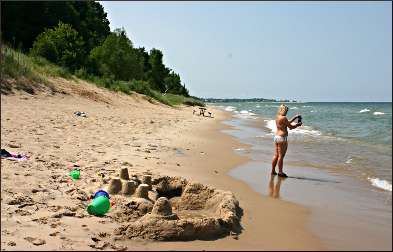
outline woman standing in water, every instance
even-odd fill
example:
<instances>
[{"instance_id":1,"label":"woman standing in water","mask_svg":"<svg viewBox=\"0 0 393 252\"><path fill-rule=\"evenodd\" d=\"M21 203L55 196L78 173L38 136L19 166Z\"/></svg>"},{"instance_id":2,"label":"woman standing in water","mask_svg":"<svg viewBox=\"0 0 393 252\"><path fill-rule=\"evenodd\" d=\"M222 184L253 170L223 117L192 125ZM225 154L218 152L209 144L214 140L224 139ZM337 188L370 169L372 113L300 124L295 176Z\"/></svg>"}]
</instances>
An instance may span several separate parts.
<instances>
[{"instance_id":1,"label":"woman standing in water","mask_svg":"<svg viewBox=\"0 0 393 252\"><path fill-rule=\"evenodd\" d=\"M286 116L288 111L288 107L283 104L279 107L277 116L275 122L276 122L277 130L274 137L275 150L275 154L272 161L272 168L271 175L277 175L275 168L278 161L279 170L278 176L283 177L288 177L283 171L283 160L285 156L287 150L288 144L287 140L288 134L287 128L291 129L291 130L296 128L302 125L301 120L301 116L297 115L290 120L288 120ZM293 125L291 123L295 121L298 117L299 119L297 124Z\"/></svg>"}]
</instances>

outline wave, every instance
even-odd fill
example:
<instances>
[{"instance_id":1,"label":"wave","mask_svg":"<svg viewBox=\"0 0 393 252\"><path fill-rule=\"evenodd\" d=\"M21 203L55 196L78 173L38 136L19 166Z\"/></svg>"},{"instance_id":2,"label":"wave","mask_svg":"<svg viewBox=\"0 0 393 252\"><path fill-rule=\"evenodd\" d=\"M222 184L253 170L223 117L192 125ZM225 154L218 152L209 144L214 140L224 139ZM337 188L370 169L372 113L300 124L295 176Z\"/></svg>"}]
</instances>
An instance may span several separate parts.
<instances>
[{"instance_id":1,"label":"wave","mask_svg":"<svg viewBox=\"0 0 393 252\"><path fill-rule=\"evenodd\" d=\"M257 118L256 114L246 110L241 110L240 112L236 111L234 111L236 117L244 119L257 119L258 117Z\"/></svg>"},{"instance_id":2,"label":"wave","mask_svg":"<svg viewBox=\"0 0 393 252\"><path fill-rule=\"evenodd\" d=\"M319 136L323 134L320 131L312 129L311 127L307 126L301 126L301 128L297 128L293 130L290 130L289 133L298 134L310 135L315 136Z\"/></svg>"},{"instance_id":3,"label":"wave","mask_svg":"<svg viewBox=\"0 0 393 252\"><path fill-rule=\"evenodd\" d=\"M384 115L386 113L381 112L377 112L379 111L372 113L375 115Z\"/></svg>"},{"instance_id":4,"label":"wave","mask_svg":"<svg viewBox=\"0 0 393 252\"><path fill-rule=\"evenodd\" d=\"M301 126L301 127L291 130L288 131L289 134L299 134L306 135L319 136L323 134L320 131L312 129L310 126ZM266 127L270 129L272 133L275 133L277 130L276 124L275 120L265 120L266 124Z\"/></svg>"},{"instance_id":5,"label":"wave","mask_svg":"<svg viewBox=\"0 0 393 252\"><path fill-rule=\"evenodd\" d=\"M231 106L227 106L227 108L226 106L224 110L227 111L235 111L236 107Z\"/></svg>"},{"instance_id":6,"label":"wave","mask_svg":"<svg viewBox=\"0 0 393 252\"><path fill-rule=\"evenodd\" d=\"M304 105L301 107L308 108L306 107L311 107L313 106Z\"/></svg>"},{"instance_id":7,"label":"wave","mask_svg":"<svg viewBox=\"0 0 393 252\"><path fill-rule=\"evenodd\" d=\"M359 113L369 112L370 110L366 108L361 110L360 109Z\"/></svg>"},{"instance_id":8,"label":"wave","mask_svg":"<svg viewBox=\"0 0 393 252\"><path fill-rule=\"evenodd\" d=\"M297 107L290 107L290 109L298 110L297 109L299 108Z\"/></svg>"},{"instance_id":9,"label":"wave","mask_svg":"<svg viewBox=\"0 0 393 252\"><path fill-rule=\"evenodd\" d=\"M368 179L372 184L374 186L391 192L392 190L392 184L385 180L384 180L377 178L371 178L369 177Z\"/></svg>"},{"instance_id":10,"label":"wave","mask_svg":"<svg viewBox=\"0 0 393 252\"><path fill-rule=\"evenodd\" d=\"M256 114L246 110L242 110L238 113L243 114L252 115L256 115Z\"/></svg>"}]
</instances>

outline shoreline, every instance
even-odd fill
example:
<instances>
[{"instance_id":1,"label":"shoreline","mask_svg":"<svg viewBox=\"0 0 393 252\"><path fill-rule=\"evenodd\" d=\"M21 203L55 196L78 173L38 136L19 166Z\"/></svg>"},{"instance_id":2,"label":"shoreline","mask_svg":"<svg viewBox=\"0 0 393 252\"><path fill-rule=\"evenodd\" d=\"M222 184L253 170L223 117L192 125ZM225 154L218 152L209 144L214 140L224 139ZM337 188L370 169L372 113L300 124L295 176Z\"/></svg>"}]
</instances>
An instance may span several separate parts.
<instances>
[{"instance_id":1,"label":"shoreline","mask_svg":"<svg viewBox=\"0 0 393 252\"><path fill-rule=\"evenodd\" d=\"M379 191L363 181L359 181L349 176L310 166L295 161L298 154L299 148L290 148L284 169L288 172L289 177L279 182L274 179L269 179L270 163L266 162L272 147L269 140L257 138L271 131L264 126L263 118L258 117L251 120L235 117L226 124L233 126L237 131L226 131L230 135L236 137L240 142L250 144L250 150L239 150L238 153L251 159L249 162L233 169L228 173L232 176L245 182L261 195L268 196L292 203L298 204L311 210L310 222L308 226L321 240L328 249L338 250L342 249L371 250L375 249L380 250L391 249L392 245L391 240L391 209L385 200L391 199L389 192Z\"/></svg>"},{"instance_id":2,"label":"shoreline","mask_svg":"<svg viewBox=\"0 0 393 252\"><path fill-rule=\"evenodd\" d=\"M220 115L218 119L219 123L212 123L209 128L199 129L201 134L207 137L203 138L195 138L193 143L200 142L194 154L188 159L183 161L187 163L187 171L183 170L174 172L173 175L180 175L184 176L184 172L193 179L220 189L231 191L239 201L240 206L244 212L241 222L243 230L239 236L239 240L235 240L230 237L225 238L214 241L192 241L197 246L209 250L324 250L325 248L315 236L310 232L306 226L310 215L310 210L293 203L281 201L277 201L268 197L262 196L251 188L248 184L227 174L233 169L248 162L250 158L239 155L233 151L237 148L246 148L250 145L240 143L236 138L228 135L222 131L233 128L222 123L231 117L230 113L214 109L213 114ZM202 161L197 154L201 151L205 151L203 169L197 163ZM185 244L184 247L176 247L176 249L193 249ZM169 248L175 248L173 243L168 243ZM153 249L165 249L160 242L160 248L156 247ZM202 148L205 143L209 150ZM184 138L189 140L193 136L188 136Z\"/></svg>"},{"instance_id":3,"label":"shoreline","mask_svg":"<svg viewBox=\"0 0 393 252\"><path fill-rule=\"evenodd\" d=\"M214 118L200 117L192 115L193 107L171 108L163 105L152 104L138 96L128 96L111 92L79 82L74 88L94 93L93 98L79 95L80 91L68 95L58 94L54 95L42 94L35 95L21 94L6 96L2 95L1 117L2 123L2 148L30 155L30 160L18 162L1 159L2 199L1 205L2 211L2 248L6 250L31 249L42 249L93 250L89 246L91 235L97 231L111 233L117 224L86 215L80 219L66 216L56 220L56 226L52 227L50 214L45 207L37 206L38 210L31 210L27 207L23 208L24 212L5 202L18 193L26 194L36 199L45 200L52 205L62 208L73 207L77 199L63 200L68 197L66 190L76 188L96 190L97 186L92 177L97 168L112 177L124 164L129 164L129 172L143 172L148 171L156 174L173 176L177 175L212 186L218 189L232 191L239 202L244 214L241 219L242 231L237 240L230 236L212 241L164 242L139 241L129 240L116 242L116 244L139 250L316 250L325 249L319 240L306 227L311 210L292 203L278 201L262 196L246 183L227 175L228 171L250 160L235 153L234 149L247 146L221 131L231 128L221 122L229 118L229 113L208 107L213 113ZM74 182L68 178L69 168L75 161L81 165L81 180ZM46 240L45 244L37 246L25 241L24 236L38 236ZM86 112L87 118L75 117L74 111ZM61 178L60 182L53 182L52 175ZM18 149L10 149L9 144L19 145Z\"/></svg>"}]
</instances>

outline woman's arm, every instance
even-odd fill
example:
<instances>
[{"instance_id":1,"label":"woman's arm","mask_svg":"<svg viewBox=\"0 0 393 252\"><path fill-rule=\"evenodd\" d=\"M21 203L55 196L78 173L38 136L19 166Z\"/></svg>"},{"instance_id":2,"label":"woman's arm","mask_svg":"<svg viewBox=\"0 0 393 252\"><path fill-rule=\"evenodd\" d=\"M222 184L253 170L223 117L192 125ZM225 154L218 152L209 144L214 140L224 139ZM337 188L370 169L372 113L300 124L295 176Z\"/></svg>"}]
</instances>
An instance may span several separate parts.
<instances>
[{"instance_id":1,"label":"woman's arm","mask_svg":"<svg viewBox=\"0 0 393 252\"><path fill-rule=\"evenodd\" d=\"M300 115L298 113L297 115L293 117L293 118L289 120L289 123L291 123L297 119Z\"/></svg>"},{"instance_id":2,"label":"woman's arm","mask_svg":"<svg viewBox=\"0 0 393 252\"><path fill-rule=\"evenodd\" d=\"M284 122L287 127L291 130L296 128L302 125L302 124L301 122L294 125L293 125L290 123L294 121L292 119L291 122L287 121L289 120L285 118Z\"/></svg>"}]
</instances>

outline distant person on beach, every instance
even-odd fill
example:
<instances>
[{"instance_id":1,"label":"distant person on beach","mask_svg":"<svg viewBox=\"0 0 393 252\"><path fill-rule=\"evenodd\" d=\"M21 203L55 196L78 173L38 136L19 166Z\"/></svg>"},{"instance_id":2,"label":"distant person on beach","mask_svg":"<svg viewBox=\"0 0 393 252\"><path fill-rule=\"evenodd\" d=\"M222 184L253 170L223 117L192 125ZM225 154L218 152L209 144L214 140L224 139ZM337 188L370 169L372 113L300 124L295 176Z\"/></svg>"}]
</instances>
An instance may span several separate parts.
<instances>
[{"instance_id":1,"label":"distant person on beach","mask_svg":"<svg viewBox=\"0 0 393 252\"><path fill-rule=\"evenodd\" d=\"M277 128L273 141L275 146L275 154L272 161L272 168L271 175L277 175L275 168L278 162L279 171L277 176L284 177L288 177L283 171L283 160L287 151L288 143L287 139L288 135L287 127L292 130L302 125L301 116L297 115L290 120L288 120L286 116L288 111L288 107L283 104L279 107L277 116L275 120ZM298 122L294 125L291 124L298 118Z\"/></svg>"}]
</instances>

